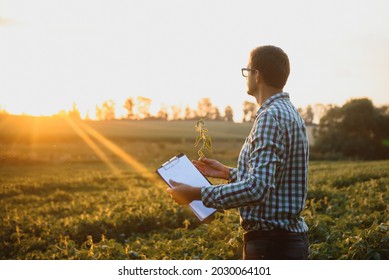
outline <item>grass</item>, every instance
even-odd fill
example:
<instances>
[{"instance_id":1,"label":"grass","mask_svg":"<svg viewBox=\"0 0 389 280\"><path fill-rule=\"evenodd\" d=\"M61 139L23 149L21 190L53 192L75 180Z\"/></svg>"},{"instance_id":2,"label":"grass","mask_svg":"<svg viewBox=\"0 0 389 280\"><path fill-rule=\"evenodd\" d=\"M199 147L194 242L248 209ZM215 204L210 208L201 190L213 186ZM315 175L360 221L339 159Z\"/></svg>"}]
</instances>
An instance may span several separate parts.
<instances>
[{"instance_id":1,"label":"grass","mask_svg":"<svg viewBox=\"0 0 389 280\"><path fill-rule=\"evenodd\" d=\"M128 162L108 145L91 138L99 149L105 154L110 165L103 163L93 150L61 119L15 117L0 120L0 259L241 259L242 230L238 227L239 217L237 210L231 210L216 214L214 220L208 224L200 224L188 209L176 205L165 192L166 187L162 181L145 178L137 166ZM310 165L308 198L304 216L310 228L309 234L311 259L389 259L389 209L389 161L359 162L324 162L312 161ZM190 158L197 158L197 152L193 146L195 137L194 122L93 122L87 123L126 154L142 165L150 175L162 163L174 155L184 151ZM209 133L214 141L214 152L210 156L228 164L234 165L242 143L249 130L247 125L208 122ZM33 130L30 126L33 122L38 123Z\"/></svg>"}]
</instances>

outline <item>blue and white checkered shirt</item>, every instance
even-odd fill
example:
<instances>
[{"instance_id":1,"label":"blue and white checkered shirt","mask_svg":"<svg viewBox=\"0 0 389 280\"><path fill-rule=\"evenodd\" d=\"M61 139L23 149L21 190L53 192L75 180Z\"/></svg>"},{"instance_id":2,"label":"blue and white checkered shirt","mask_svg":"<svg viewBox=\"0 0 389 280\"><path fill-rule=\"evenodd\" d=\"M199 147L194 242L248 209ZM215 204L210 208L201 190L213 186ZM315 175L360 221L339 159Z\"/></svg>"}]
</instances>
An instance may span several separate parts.
<instances>
[{"instance_id":1,"label":"blue and white checkered shirt","mask_svg":"<svg viewBox=\"0 0 389 280\"><path fill-rule=\"evenodd\" d=\"M252 129L243 146L239 156L237 168L231 169L229 183L220 185L203 187L201 191L202 201L206 206L221 209L239 208L240 213L241 225L246 231L253 230L263 230L282 229L293 232L305 232L309 229L300 215L305 206L308 186L308 141L305 124L299 113L292 104L287 93L281 92L267 99L258 111Z\"/></svg>"}]
</instances>

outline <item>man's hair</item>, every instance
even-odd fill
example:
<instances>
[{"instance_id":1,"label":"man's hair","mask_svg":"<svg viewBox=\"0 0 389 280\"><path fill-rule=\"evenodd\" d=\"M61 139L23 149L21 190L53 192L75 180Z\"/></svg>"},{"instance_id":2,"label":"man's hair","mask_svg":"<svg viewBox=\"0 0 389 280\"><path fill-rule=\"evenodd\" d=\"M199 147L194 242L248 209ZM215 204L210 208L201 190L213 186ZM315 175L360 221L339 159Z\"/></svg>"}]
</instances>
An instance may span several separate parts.
<instances>
[{"instance_id":1,"label":"man's hair","mask_svg":"<svg viewBox=\"0 0 389 280\"><path fill-rule=\"evenodd\" d=\"M252 50L250 54L251 67L260 71L264 80L267 85L277 88L283 88L285 85L288 78L290 72L290 68L289 61L287 54L280 48L275 46L267 45L258 47Z\"/></svg>"}]
</instances>

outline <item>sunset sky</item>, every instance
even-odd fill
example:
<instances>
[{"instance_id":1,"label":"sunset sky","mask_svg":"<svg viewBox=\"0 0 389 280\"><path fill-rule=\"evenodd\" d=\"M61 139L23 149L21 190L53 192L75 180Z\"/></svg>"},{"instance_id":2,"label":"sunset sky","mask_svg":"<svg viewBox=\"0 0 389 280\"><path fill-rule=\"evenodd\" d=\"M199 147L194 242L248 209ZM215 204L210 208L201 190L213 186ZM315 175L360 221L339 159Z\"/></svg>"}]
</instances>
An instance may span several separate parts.
<instances>
[{"instance_id":1,"label":"sunset sky","mask_svg":"<svg viewBox=\"0 0 389 280\"><path fill-rule=\"evenodd\" d=\"M292 101L298 107L319 103L341 105L351 98L368 97L377 105L389 104L389 51L389 1L382 0L356 1L327 0L323 1L282 1L240 0L236 1L208 0L147 0L143 1L117 0L0 0L0 108L14 114L52 115L62 109L69 110L75 102L83 116L88 112L94 118L94 106L112 98L116 102L119 116L125 99L129 97L144 96L152 99L153 111L164 105L190 106L195 107L198 100L208 96L222 111L226 105L232 105L236 114L241 114L243 100L256 101L246 95L246 83L239 69L246 66L250 50L258 45L271 44L281 46L289 56L291 64L291 74L285 90L290 93Z\"/></svg>"}]
</instances>

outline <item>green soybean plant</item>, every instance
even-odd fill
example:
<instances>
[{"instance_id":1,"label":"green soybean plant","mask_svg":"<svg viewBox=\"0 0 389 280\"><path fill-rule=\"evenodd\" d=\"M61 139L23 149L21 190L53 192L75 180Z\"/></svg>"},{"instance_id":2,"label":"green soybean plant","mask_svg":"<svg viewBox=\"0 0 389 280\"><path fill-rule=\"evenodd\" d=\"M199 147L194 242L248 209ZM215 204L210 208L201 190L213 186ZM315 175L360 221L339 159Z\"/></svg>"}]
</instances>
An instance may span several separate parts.
<instances>
[{"instance_id":1,"label":"green soybean plant","mask_svg":"<svg viewBox=\"0 0 389 280\"><path fill-rule=\"evenodd\" d=\"M201 142L201 145L199 149L198 150L198 154L200 158L204 158L205 156L203 150L206 149L212 152L212 140L210 136L208 134L207 136L208 129L204 128L205 124L205 123L204 119L199 119L201 120L197 121L196 126L195 125L196 130L199 134L196 139L195 144L194 146L197 147Z\"/></svg>"}]
</instances>

